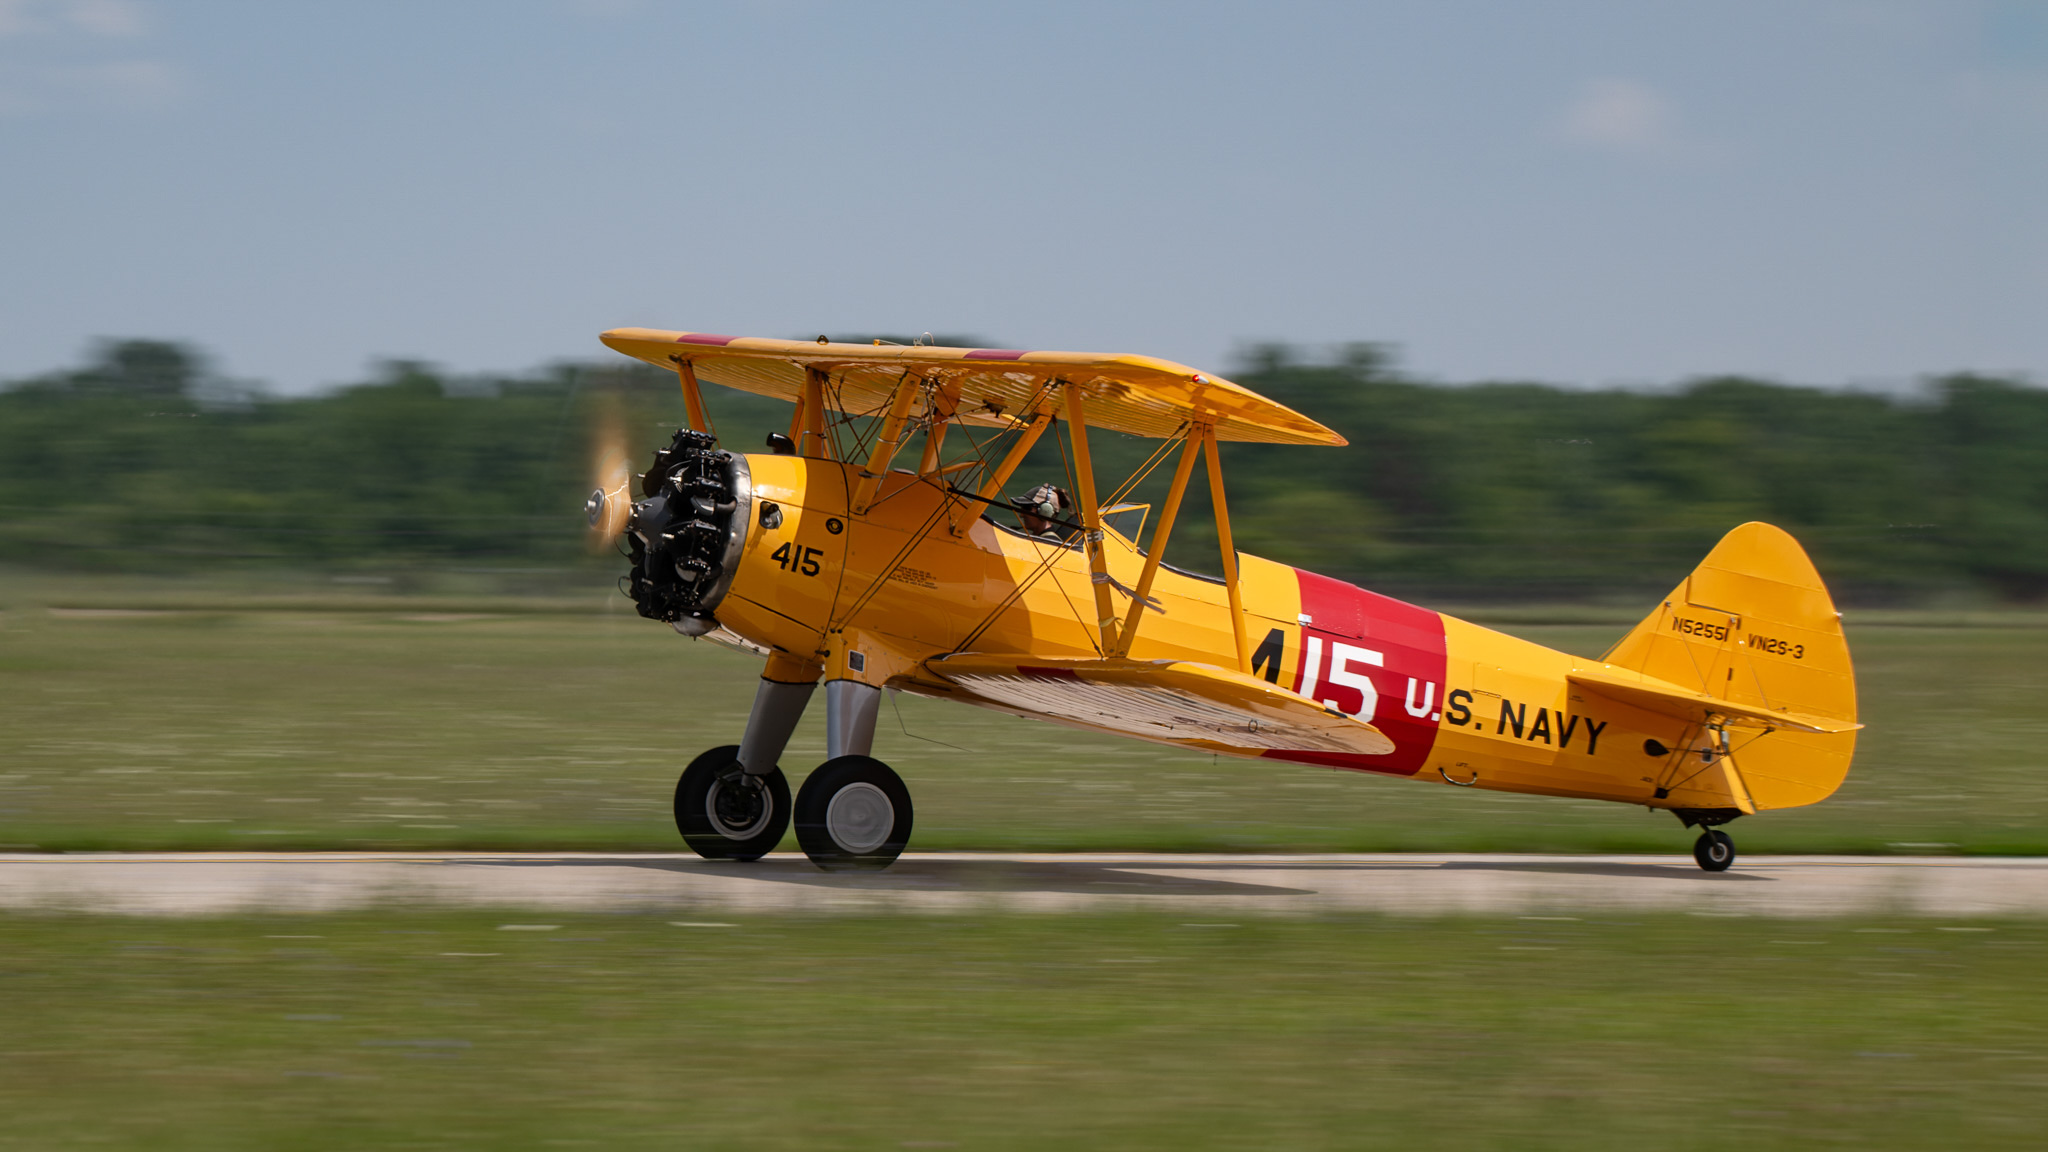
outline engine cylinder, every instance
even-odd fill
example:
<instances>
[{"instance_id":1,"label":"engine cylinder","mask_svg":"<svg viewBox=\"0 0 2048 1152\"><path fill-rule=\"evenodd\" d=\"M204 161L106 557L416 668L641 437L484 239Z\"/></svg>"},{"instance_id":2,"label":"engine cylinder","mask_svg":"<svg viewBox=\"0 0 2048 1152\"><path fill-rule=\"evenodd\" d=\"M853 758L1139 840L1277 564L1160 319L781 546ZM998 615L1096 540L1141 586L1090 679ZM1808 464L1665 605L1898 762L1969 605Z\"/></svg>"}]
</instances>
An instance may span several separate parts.
<instances>
[{"instance_id":1,"label":"engine cylinder","mask_svg":"<svg viewBox=\"0 0 2048 1152\"><path fill-rule=\"evenodd\" d=\"M621 585L642 616L705 631L717 627L713 612L731 586L751 518L751 479L745 456L720 450L713 435L680 428L669 446L657 453L653 466L640 478L643 499L633 504L625 529L632 569Z\"/></svg>"}]
</instances>

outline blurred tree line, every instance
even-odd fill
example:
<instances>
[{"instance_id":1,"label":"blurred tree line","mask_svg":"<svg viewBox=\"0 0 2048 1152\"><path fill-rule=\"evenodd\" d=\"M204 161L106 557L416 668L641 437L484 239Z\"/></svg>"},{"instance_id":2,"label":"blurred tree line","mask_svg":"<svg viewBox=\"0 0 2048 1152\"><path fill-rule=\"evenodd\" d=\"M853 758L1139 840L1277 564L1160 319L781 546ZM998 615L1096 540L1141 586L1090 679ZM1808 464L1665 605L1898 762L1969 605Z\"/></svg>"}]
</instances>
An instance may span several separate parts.
<instances>
[{"instance_id":1,"label":"blurred tree line","mask_svg":"<svg viewBox=\"0 0 2048 1152\"><path fill-rule=\"evenodd\" d=\"M1718 377L1663 391L1573 390L1525 384L1430 385L1400 376L1377 346L1355 345L1330 362L1304 362L1278 346L1254 350L1233 378L1345 433L1349 449L1224 446L1233 524L1242 549L1420 599L1565 598L1662 592L1692 567L1723 531L1747 519L1771 520L1797 534L1845 601L1911 602L1956 595L2028 601L2048 595L2048 392L2014 381L1960 375L1933 381L1917 396L1889 397ZM600 580L620 562L588 552L579 507L591 484L589 431L601 411L627 424L644 460L683 417L672 376L637 365L563 366L520 378L451 377L414 362L387 363L367 382L318 396L278 397L216 378L188 348L153 341L110 343L84 368L11 383L0 391L0 563L55 570L193 571L226 566L275 566L338 572L430 569L555 572L573 581ZM788 422L788 404L712 388L707 398L727 446L752 451ZM1205 494L1195 494L1167 558L1197 571L1217 569ZM1098 469L1106 480L1128 473L1156 443L1097 432ZM1062 475L1064 456L1048 436L1013 488ZM1172 468L1170 459L1137 492L1157 502Z\"/></svg>"},{"instance_id":2,"label":"blurred tree line","mask_svg":"<svg viewBox=\"0 0 2048 1152\"><path fill-rule=\"evenodd\" d=\"M1729 528L1750 519L1776 523L1800 538L1837 594L1852 602L1914 602L1956 592L2025 601L2048 596L2048 391L2015 381L1960 375L1929 381L1917 395L1895 396L1795 387L1742 378L1709 378L1661 391L1575 390L1527 384L1427 385L1399 377L1380 348L1360 344L1328 364L1299 364L1282 348L1256 349L1233 379L1337 428L1352 442L1347 449L1289 449L1240 444L1224 447L1239 547L1322 570L1370 577L1383 587L1467 596L1577 596L1597 591L1661 594L1675 584Z\"/></svg>"}]
</instances>

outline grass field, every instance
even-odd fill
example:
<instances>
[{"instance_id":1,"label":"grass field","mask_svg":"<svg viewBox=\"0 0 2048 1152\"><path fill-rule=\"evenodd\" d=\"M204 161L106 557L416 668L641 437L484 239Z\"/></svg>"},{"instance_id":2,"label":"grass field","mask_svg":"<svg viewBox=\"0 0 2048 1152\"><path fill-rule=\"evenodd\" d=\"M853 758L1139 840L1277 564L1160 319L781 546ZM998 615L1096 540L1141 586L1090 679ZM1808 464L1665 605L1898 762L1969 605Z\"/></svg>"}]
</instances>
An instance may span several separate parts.
<instances>
[{"instance_id":1,"label":"grass field","mask_svg":"<svg viewBox=\"0 0 2048 1152\"><path fill-rule=\"evenodd\" d=\"M679 768L704 747L737 741L759 670L755 662L626 614L472 612L399 601L382 610L140 613L18 605L0 615L0 838L6 849L281 848L677 848L668 797ZM876 754L898 767L917 797L916 849L1686 851L1691 839L1669 815L1604 804L1527 798L1301 767L1197 756L906 696L884 705ZM1819 806L1746 820L1734 828L1744 851L2047 852L2048 839L2048 628L1860 625L1851 617L1867 730L1848 784ZM1624 626L1505 624L1501 627L1555 647L1597 655ZM809 718L783 764L793 783L823 757L822 716Z\"/></svg>"},{"instance_id":2,"label":"grass field","mask_svg":"<svg viewBox=\"0 0 2048 1152\"><path fill-rule=\"evenodd\" d=\"M397 909L355 914L164 920L0 914L0 1149L977 1148L2033 1148L2048 1117L2048 923L1909 920L1263 918L1193 924L1172 916L647 916ZM392 599L237 612L228 604L157 613L13 604L0 618L0 843L10 848L676 848L667 795L682 762L738 734L758 670L753 662L632 617ZM915 789L923 849L1685 850L1690 838L1667 816L1605 805L1510 797L1298 767L1197 757L904 696L885 708L878 747ZM2048 851L2048 628L1861 625L1851 621L1869 729L1848 785L1829 803L1736 825L1745 851ZM1537 623L1527 614L1506 629L1567 650L1598 653L1624 625ZM815 719L787 758L794 777L823 756Z\"/></svg>"},{"instance_id":3,"label":"grass field","mask_svg":"<svg viewBox=\"0 0 2048 1152\"><path fill-rule=\"evenodd\" d=\"M1135 917L733 918L721 926L633 917L396 913L160 922L88 917L0 918L8 1021L0 1067L0 1148L303 1149L570 1148L1642 1149L2037 1148L2048 1112L2048 924L1638 919L1634 922L1345 918L1204 923Z\"/></svg>"}]
</instances>

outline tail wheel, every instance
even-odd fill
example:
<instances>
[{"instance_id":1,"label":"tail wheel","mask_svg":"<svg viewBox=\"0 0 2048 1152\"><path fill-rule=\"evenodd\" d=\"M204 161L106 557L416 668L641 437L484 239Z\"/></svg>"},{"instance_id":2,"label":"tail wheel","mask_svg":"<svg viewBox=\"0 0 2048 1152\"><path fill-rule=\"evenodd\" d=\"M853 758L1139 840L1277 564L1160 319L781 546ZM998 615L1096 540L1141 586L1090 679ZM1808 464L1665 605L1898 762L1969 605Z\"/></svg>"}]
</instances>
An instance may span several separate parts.
<instances>
[{"instance_id":1,"label":"tail wheel","mask_svg":"<svg viewBox=\"0 0 2048 1152\"><path fill-rule=\"evenodd\" d=\"M765 774L747 774L738 760L738 745L714 748L695 758L680 776L674 795L674 815L678 830L690 848L707 859L755 860L775 849L790 824L791 802L786 780L778 767Z\"/></svg>"},{"instance_id":2,"label":"tail wheel","mask_svg":"<svg viewBox=\"0 0 2048 1152\"><path fill-rule=\"evenodd\" d=\"M800 788L794 809L797 839L808 857L817 865L828 870L885 868L896 860L906 846L912 830L913 812L909 791L896 773L885 764L870 757L851 755L831 759L811 773Z\"/></svg>"},{"instance_id":3,"label":"tail wheel","mask_svg":"<svg viewBox=\"0 0 2048 1152\"><path fill-rule=\"evenodd\" d=\"M1731 837L1726 833L1717 829L1708 829L1701 834L1694 846L1694 856L1700 867L1709 872L1725 872L1736 860L1736 851Z\"/></svg>"}]
</instances>

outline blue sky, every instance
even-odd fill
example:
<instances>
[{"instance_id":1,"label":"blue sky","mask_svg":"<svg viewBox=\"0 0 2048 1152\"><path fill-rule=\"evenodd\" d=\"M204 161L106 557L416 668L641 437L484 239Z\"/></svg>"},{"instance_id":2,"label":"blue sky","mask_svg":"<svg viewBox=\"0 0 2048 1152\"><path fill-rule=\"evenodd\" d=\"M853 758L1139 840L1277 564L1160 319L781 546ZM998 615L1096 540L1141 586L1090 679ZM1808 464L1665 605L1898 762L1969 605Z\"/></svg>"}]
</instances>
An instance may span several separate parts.
<instances>
[{"instance_id":1,"label":"blue sky","mask_svg":"<svg viewBox=\"0 0 2048 1152\"><path fill-rule=\"evenodd\" d=\"M1603 2L847 4L538 0L481 4L0 0L0 379L74 363L96 337L138 335L194 340L229 373L297 391L360 378L376 358L422 358L462 371L525 369L556 358L604 356L595 333L623 324L783 336L865 331L972 333L1015 346L1141 352L1220 369L1245 342L1388 341L1411 371L1444 379L1517 378L1599 386L1732 371L1821 384L1886 384L1955 369L2048 374L2048 0Z\"/></svg>"}]
</instances>

